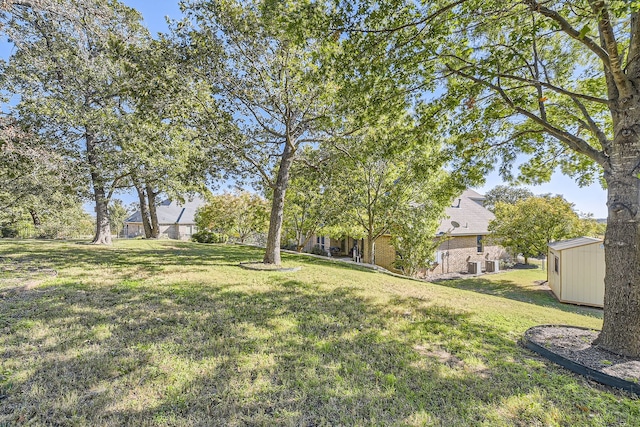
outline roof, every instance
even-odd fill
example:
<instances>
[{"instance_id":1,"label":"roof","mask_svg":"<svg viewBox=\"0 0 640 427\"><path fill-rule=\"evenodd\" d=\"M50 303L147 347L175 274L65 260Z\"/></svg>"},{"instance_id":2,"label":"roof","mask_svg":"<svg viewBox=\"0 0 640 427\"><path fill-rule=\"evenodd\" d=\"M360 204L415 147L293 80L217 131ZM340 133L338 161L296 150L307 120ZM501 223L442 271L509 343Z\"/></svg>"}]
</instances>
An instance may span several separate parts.
<instances>
[{"instance_id":1,"label":"roof","mask_svg":"<svg viewBox=\"0 0 640 427\"><path fill-rule=\"evenodd\" d=\"M595 238L588 237L581 237L577 238L561 241L550 243L549 242L548 247L557 251L568 249L591 244L596 243L602 243L604 240Z\"/></svg>"},{"instance_id":2,"label":"roof","mask_svg":"<svg viewBox=\"0 0 640 427\"><path fill-rule=\"evenodd\" d=\"M446 217L441 222L437 232L439 234L447 233L452 236L475 235L484 235L488 234L488 225L491 220L495 219L495 215L483 206L484 196L472 190L467 189L459 196L455 198L451 206L445 209L445 213ZM459 226L453 226L454 223Z\"/></svg>"},{"instance_id":3,"label":"roof","mask_svg":"<svg viewBox=\"0 0 640 427\"><path fill-rule=\"evenodd\" d=\"M202 198L196 197L191 200L186 201L182 204L176 201L164 200L156 208L159 224L172 224L195 225L195 220L194 218L197 208L205 204L206 202ZM142 223L142 217L139 210L125 220L125 223Z\"/></svg>"}]
</instances>

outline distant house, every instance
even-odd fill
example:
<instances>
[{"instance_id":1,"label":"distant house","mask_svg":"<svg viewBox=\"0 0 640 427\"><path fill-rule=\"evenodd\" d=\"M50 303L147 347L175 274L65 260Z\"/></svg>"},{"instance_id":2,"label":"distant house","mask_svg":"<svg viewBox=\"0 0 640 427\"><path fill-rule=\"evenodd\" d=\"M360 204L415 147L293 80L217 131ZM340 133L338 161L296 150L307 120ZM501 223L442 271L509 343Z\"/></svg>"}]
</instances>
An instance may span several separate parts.
<instances>
[{"instance_id":1,"label":"distant house","mask_svg":"<svg viewBox=\"0 0 640 427\"><path fill-rule=\"evenodd\" d=\"M587 237L577 238L548 244L548 261L547 278L549 286L558 300L562 302L599 307L603 307L604 299L604 287L605 265L603 240Z\"/></svg>"},{"instance_id":2,"label":"distant house","mask_svg":"<svg viewBox=\"0 0 640 427\"><path fill-rule=\"evenodd\" d=\"M195 198L182 204L175 201L165 200L157 206L157 213L160 232L159 237L182 240L188 240L197 231L194 217L197 209L206 203L202 198ZM137 211L125 220L124 227L124 232L125 236L131 238L144 235L141 212Z\"/></svg>"},{"instance_id":3,"label":"distant house","mask_svg":"<svg viewBox=\"0 0 640 427\"><path fill-rule=\"evenodd\" d=\"M445 211L445 218L441 222L437 232L437 236L445 235L450 236L437 248L435 264L430 270L424 270L421 275L440 274L467 271L469 262L481 262L481 269L485 268L485 260L497 260L506 256L506 252L501 246L488 244L487 239L489 222L496 217L482 205L485 197L472 190L465 190ZM332 255L353 256L353 248L357 247L363 259L367 259L366 246L363 239L346 238L342 239L332 239L327 236L315 236L305 246L304 251L310 251L312 247L317 245L326 252L331 251ZM393 266L398 254L391 244L391 235L384 235L376 240L375 249L375 264L390 270L396 270Z\"/></svg>"},{"instance_id":4,"label":"distant house","mask_svg":"<svg viewBox=\"0 0 640 427\"><path fill-rule=\"evenodd\" d=\"M488 228L489 222L496 218L494 214L483 206L485 197L472 190L467 189L455 199L451 206L445 209L446 218L442 220L437 232L438 237L445 234L451 237L439 246L436 253L436 265L430 273L435 274L440 274L452 272L467 271L469 262L482 262L481 266L484 270L484 261L496 260L506 257L506 252L502 246L488 243L486 238L489 233Z\"/></svg>"}]
</instances>

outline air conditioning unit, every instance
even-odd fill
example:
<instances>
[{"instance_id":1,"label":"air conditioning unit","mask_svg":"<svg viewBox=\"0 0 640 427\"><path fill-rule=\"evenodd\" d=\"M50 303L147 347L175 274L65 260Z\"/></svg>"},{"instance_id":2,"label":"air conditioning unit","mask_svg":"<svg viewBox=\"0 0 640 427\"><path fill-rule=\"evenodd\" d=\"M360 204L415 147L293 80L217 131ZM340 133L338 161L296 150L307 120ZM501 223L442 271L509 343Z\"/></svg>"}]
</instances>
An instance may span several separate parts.
<instances>
[{"instance_id":1,"label":"air conditioning unit","mask_svg":"<svg viewBox=\"0 0 640 427\"><path fill-rule=\"evenodd\" d=\"M477 275L482 273L482 263L479 261L475 262L468 262L468 273L471 274Z\"/></svg>"},{"instance_id":2,"label":"air conditioning unit","mask_svg":"<svg viewBox=\"0 0 640 427\"><path fill-rule=\"evenodd\" d=\"M486 272L498 272L499 270L499 260L488 260L486 261L485 262L485 268Z\"/></svg>"}]
</instances>

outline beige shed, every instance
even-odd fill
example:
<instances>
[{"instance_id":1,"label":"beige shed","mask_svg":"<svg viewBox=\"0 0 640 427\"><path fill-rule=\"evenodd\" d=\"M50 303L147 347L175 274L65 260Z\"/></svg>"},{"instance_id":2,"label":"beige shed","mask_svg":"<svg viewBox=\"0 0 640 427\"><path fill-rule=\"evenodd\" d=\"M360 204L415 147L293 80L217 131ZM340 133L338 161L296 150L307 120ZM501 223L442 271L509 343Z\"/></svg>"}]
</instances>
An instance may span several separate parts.
<instances>
[{"instance_id":1,"label":"beige shed","mask_svg":"<svg viewBox=\"0 0 640 427\"><path fill-rule=\"evenodd\" d=\"M548 244L548 264L547 277L549 286L559 301L573 304L603 307L605 264L603 240L587 237L582 237Z\"/></svg>"}]
</instances>

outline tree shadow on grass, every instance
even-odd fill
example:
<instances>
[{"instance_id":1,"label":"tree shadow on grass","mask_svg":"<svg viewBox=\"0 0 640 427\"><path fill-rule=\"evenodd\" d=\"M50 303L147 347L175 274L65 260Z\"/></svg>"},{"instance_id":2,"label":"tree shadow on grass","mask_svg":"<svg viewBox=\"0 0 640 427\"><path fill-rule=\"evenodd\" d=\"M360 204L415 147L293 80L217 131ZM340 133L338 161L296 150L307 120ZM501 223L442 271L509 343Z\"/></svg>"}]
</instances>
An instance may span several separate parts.
<instances>
[{"instance_id":1,"label":"tree shadow on grass","mask_svg":"<svg viewBox=\"0 0 640 427\"><path fill-rule=\"evenodd\" d=\"M148 273L159 273L169 268L180 266L192 266L235 265L261 255L261 249L231 245L206 245L187 242L161 240L148 242L144 241L135 242L137 246L111 247L81 244L70 242L59 242L41 241L29 242L28 251L21 251L16 256L14 246L6 245L0 246L0 256L11 258L19 257L21 262L40 266L44 265L59 270L75 267L85 268L89 271L104 267L122 269L131 268ZM16 246L20 247L20 242L13 242Z\"/></svg>"},{"instance_id":2,"label":"tree shadow on grass","mask_svg":"<svg viewBox=\"0 0 640 427\"><path fill-rule=\"evenodd\" d=\"M3 362L0 383L0 422L66 425L385 425L400 424L474 425L499 415L514 423L518 414L500 415L495 409L502 400L536 391L546 406L556 390L543 390L543 375L554 375L554 385L577 397L585 392L575 385L576 380L541 364L527 364L532 357L506 336L473 322L469 314L413 298L396 298L382 305L348 288L328 289L290 279L275 280L267 290L242 290L231 284L204 285L187 281L162 288L127 282L108 288L94 286L90 289L69 285L12 295L0 307L0 351ZM586 417L572 406L560 410Z\"/></svg>"},{"instance_id":3,"label":"tree shadow on grass","mask_svg":"<svg viewBox=\"0 0 640 427\"><path fill-rule=\"evenodd\" d=\"M602 318L602 309L565 304L558 301L549 289L540 287L524 287L514 282L507 280L490 280L479 278L474 278L470 279L466 279L439 281L437 285L466 290L480 293L533 304L544 307L548 307L564 311L593 317Z\"/></svg>"}]
</instances>

